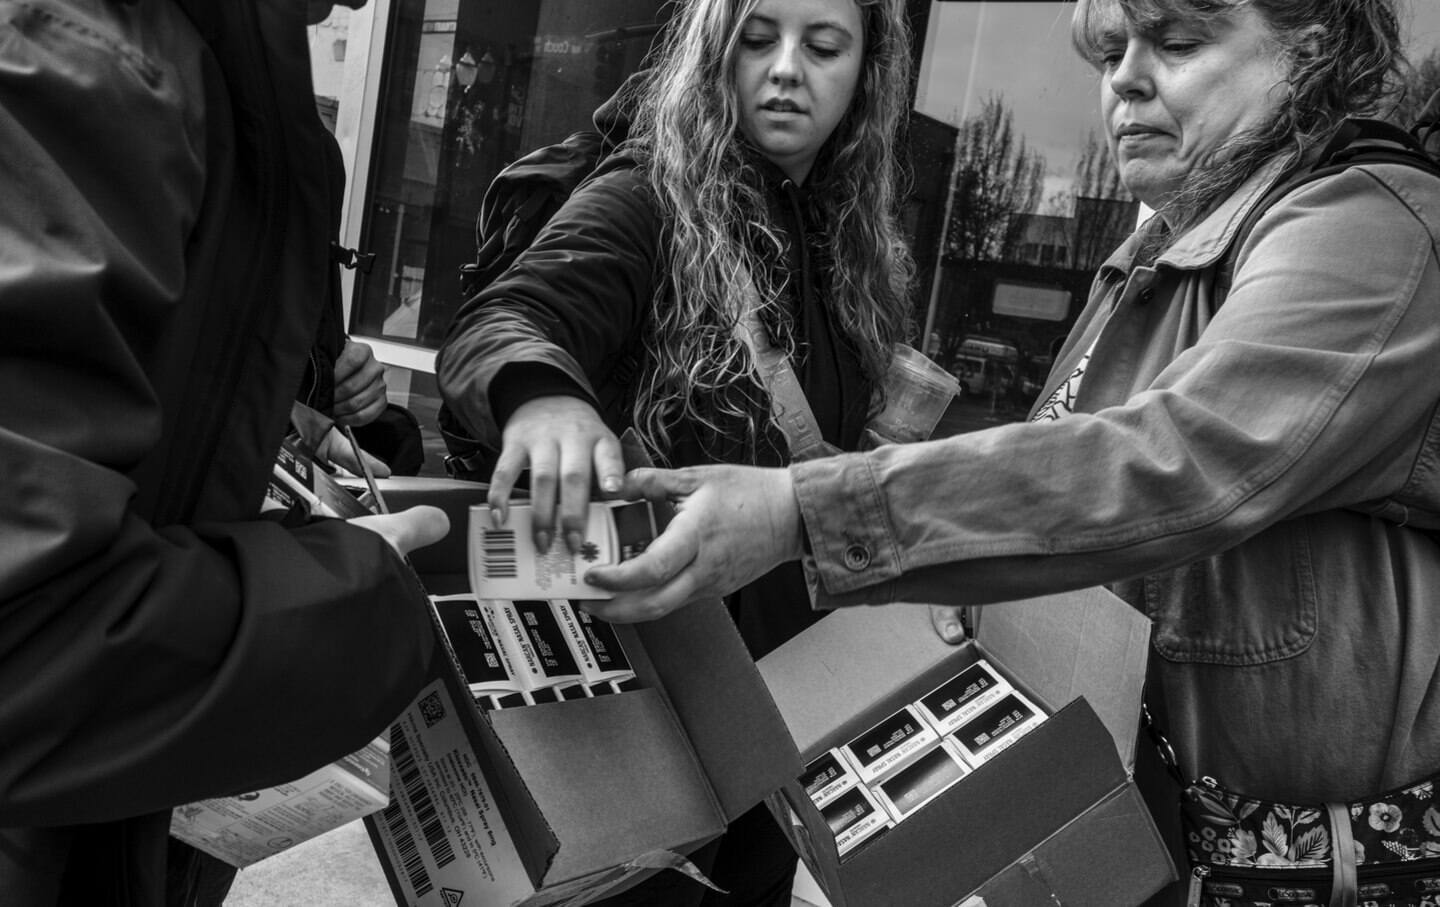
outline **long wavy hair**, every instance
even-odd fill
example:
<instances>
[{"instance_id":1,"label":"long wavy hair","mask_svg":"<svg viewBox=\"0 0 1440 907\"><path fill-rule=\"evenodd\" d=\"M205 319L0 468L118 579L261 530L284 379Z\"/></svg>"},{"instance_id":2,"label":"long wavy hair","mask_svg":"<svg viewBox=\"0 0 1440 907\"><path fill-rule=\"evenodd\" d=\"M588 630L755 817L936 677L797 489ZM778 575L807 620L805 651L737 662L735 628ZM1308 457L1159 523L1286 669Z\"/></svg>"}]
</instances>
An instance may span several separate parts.
<instances>
[{"instance_id":1,"label":"long wavy hair","mask_svg":"<svg viewBox=\"0 0 1440 907\"><path fill-rule=\"evenodd\" d=\"M633 423L650 448L663 458L676 438L675 428L682 420L720 437L739 429L752 456L770 418L767 396L755 377L752 356L734 329L758 295L759 314L777 344L794 353L775 269L784 259L787 239L771 220L763 184L755 169L755 154L741 137L734 71L741 30L760 0L691 0L678 9L652 58L652 75L632 101L631 145L648 173L666 223L659 277L633 409ZM909 34L901 3L891 0L858 0L864 24L864 63L851 106L821 150L806 182L824 239L829 276L827 305L873 385L879 387L894 342L904 338L910 323L908 293L915 269L898 223L902 175L897 145L907 105L910 58Z\"/></svg>"},{"instance_id":2,"label":"long wavy hair","mask_svg":"<svg viewBox=\"0 0 1440 907\"><path fill-rule=\"evenodd\" d=\"M1345 117L1375 115L1400 84L1405 62L1394 0L1080 0L1072 25L1072 41L1081 55L1099 65L1102 35L1118 13L1131 26L1142 31L1156 28L1166 21L1195 21L1250 5L1270 27L1269 43L1287 73L1282 100L1269 122L1226 140L1191 172L1182 188L1159 211L1170 228L1161 248L1200 220L1266 161L1287 151L1298 159L1329 139Z\"/></svg>"}]
</instances>

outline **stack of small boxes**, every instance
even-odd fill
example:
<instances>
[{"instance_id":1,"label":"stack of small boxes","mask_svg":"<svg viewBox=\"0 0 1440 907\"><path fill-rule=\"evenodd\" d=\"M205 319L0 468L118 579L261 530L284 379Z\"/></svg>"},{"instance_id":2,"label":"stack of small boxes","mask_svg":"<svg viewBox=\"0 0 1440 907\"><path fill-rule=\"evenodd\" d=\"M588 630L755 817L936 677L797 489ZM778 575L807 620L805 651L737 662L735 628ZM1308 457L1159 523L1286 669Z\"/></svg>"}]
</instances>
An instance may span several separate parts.
<instances>
[{"instance_id":1,"label":"stack of small boxes","mask_svg":"<svg viewBox=\"0 0 1440 907\"><path fill-rule=\"evenodd\" d=\"M637 689L637 680L613 628L563 600L487 600L468 595L432 596L432 604L477 705L485 710L589 698Z\"/></svg>"},{"instance_id":2,"label":"stack of small boxes","mask_svg":"<svg viewBox=\"0 0 1440 907\"><path fill-rule=\"evenodd\" d=\"M901 708L844 745L832 749L808 765L800 782L835 834L838 853L843 858L915 812L1043 721L1047 714L1006 681L987 661L980 659L915 702Z\"/></svg>"}]
</instances>

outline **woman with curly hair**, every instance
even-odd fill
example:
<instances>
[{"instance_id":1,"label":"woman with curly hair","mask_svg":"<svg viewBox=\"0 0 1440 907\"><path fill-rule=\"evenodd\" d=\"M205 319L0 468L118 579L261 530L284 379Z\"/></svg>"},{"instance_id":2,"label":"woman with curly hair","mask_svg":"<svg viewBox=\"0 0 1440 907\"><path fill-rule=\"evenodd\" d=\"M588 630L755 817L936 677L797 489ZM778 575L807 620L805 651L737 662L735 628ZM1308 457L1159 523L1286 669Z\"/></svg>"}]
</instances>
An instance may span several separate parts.
<instances>
[{"instance_id":1,"label":"woman with curly hair","mask_svg":"<svg viewBox=\"0 0 1440 907\"><path fill-rule=\"evenodd\" d=\"M912 265L898 226L898 132L906 112L910 47L902 5L891 0L691 0L669 24L648 74L622 91L602 128L611 136L628 129L628 138L572 196L509 270L460 308L436 364L446 406L477 439L497 452L488 501L503 514L520 473L528 468L537 544L578 546L593 485L613 492L624 475L617 434L633 425L657 461L673 465L722 462L780 466L793 458L757 370L751 329L788 356L827 449L856 449L896 342L905 339ZM736 904L787 904L796 858L762 806L738 820L720 843L695 857ZM757 658L816 621L799 566L787 565L736 592L728 603L747 644ZM699 904L702 887L671 872L624 897L625 903ZM658 895L660 884L686 889Z\"/></svg>"}]
</instances>

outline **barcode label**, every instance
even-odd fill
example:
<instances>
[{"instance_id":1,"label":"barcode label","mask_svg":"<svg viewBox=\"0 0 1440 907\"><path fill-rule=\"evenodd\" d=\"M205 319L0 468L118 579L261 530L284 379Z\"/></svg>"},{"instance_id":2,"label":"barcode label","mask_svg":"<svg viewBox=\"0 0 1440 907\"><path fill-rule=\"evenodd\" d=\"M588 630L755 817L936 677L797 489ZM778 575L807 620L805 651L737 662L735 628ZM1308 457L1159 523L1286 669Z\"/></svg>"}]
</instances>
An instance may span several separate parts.
<instances>
[{"instance_id":1,"label":"barcode label","mask_svg":"<svg viewBox=\"0 0 1440 907\"><path fill-rule=\"evenodd\" d=\"M392 729L392 756L407 800L411 803L437 869L442 868L455 860L454 852L438 817L432 797L421 776L408 740L402 729L398 725Z\"/></svg>"},{"instance_id":2,"label":"barcode label","mask_svg":"<svg viewBox=\"0 0 1440 907\"><path fill-rule=\"evenodd\" d=\"M534 896L536 889L498 807L491 784L474 749L465 724L480 720L465 701L452 699L447 689L452 682L437 677L424 687L391 727L391 790L394 806L374 816L372 830L385 846L377 849L396 903L413 907L454 907L458 902L499 905L516 904Z\"/></svg>"},{"instance_id":3,"label":"barcode label","mask_svg":"<svg viewBox=\"0 0 1440 907\"><path fill-rule=\"evenodd\" d=\"M515 530L503 529L485 529L483 533L483 538L481 550L484 573L487 578L512 579L518 577Z\"/></svg>"},{"instance_id":4,"label":"barcode label","mask_svg":"<svg viewBox=\"0 0 1440 907\"><path fill-rule=\"evenodd\" d=\"M417 899L431 892L433 888L430 878L420 857L418 847L410 831L397 802L393 801L381 813L386 829L394 843L399 860Z\"/></svg>"}]
</instances>

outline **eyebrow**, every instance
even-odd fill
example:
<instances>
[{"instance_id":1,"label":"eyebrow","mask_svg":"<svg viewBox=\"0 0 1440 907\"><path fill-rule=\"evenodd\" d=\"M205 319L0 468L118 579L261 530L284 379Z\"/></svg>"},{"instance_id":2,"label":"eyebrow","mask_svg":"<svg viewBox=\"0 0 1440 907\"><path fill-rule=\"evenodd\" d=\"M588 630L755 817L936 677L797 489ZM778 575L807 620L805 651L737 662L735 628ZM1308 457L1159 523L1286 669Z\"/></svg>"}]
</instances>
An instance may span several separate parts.
<instances>
[{"instance_id":1,"label":"eyebrow","mask_svg":"<svg viewBox=\"0 0 1440 907\"><path fill-rule=\"evenodd\" d=\"M818 31L835 31L853 41L855 36L849 28L837 20L821 19L807 24L804 29L807 33ZM772 17L756 13L747 17L746 24L756 22L774 27L779 27L778 21Z\"/></svg>"}]
</instances>

